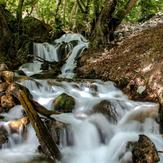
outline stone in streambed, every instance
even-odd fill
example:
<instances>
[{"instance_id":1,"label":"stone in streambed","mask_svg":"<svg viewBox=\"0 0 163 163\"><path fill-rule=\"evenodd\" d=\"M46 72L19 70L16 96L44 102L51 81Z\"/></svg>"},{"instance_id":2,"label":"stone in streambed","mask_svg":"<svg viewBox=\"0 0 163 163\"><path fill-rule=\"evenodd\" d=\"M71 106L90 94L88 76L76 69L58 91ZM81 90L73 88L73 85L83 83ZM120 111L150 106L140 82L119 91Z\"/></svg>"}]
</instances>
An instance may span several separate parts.
<instances>
[{"instance_id":1,"label":"stone in streambed","mask_svg":"<svg viewBox=\"0 0 163 163\"><path fill-rule=\"evenodd\" d=\"M8 142L8 134L6 130L3 126L0 126L0 148L2 148L2 144L4 144Z\"/></svg>"},{"instance_id":2,"label":"stone in streambed","mask_svg":"<svg viewBox=\"0 0 163 163\"><path fill-rule=\"evenodd\" d=\"M145 135L139 135L139 140L136 142L130 142L128 143L128 147L132 148L132 155L133 163L152 163L159 162L160 160L160 158L159 158L157 150L153 142Z\"/></svg>"},{"instance_id":3,"label":"stone in streambed","mask_svg":"<svg viewBox=\"0 0 163 163\"><path fill-rule=\"evenodd\" d=\"M4 110L3 107L0 106L0 112L1 114Z\"/></svg>"},{"instance_id":4,"label":"stone in streambed","mask_svg":"<svg viewBox=\"0 0 163 163\"><path fill-rule=\"evenodd\" d=\"M14 80L14 73L11 71L2 71L0 74L0 75L3 81L4 80L6 83L11 84Z\"/></svg>"},{"instance_id":5,"label":"stone in streambed","mask_svg":"<svg viewBox=\"0 0 163 163\"><path fill-rule=\"evenodd\" d=\"M73 134L71 128L70 126L69 128L69 125L62 122L51 120L50 120L47 125L49 129L51 135L53 139L56 143L57 145L66 146L70 146L74 144L73 139Z\"/></svg>"},{"instance_id":6,"label":"stone in streambed","mask_svg":"<svg viewBox=\"0 0 163 163\"><path fill-rule=\"evenodd\" d=\"M0 85L0 93L3 93L5 90L6 92L6 90L8 86L9 85L5 82L1 82Z\"/></svg>"},{"instance_id":7,"label":"stone in streambed","mask_svg":"<svg viewBox=\"0 0 163 163\"><path fill-rule=\"evenodd\" d=\"M8 68L6 64L2 63L0 65L0 71L4 71L8 70Z\"/></svg>"},{"instance_id":8,"label":"stone in streambed","mask_svg":"<svg viewBox=\"0 0 163 163\"><path fill-rule=\"evenodd\" d=\"M1 98L1 105L4 109L5 108L9 109L15 106L14 99L11 95L3 95Z\"/></svg>"},{"instance_id":9,"label":"stone in streambed","mask_svg":"<svg viewBox=\"0 0 163 163\"><path fill-rule=\"evenodd\" d=\"M117 122L117 114L115 109L108 100L102 100L101 102L95 105L91 111L91 115L93 113L101 113L105 116L112 122Z\"/></svg>"},{"instance_id":10,"label":"stone in streambed","mask_svg":"<svg viewBox=\"0 0 163 163\"><path fill-rule=\"evenodd\" d=\"M69 94L64 93L60 94L59 96L57 96L55 100L54 99L52 106L53 104L53 108L55 111L64 112L72 112L73 107L74 109L75 103L75 99L71 96L67 95Z\"/></svg>"}]
</instances>

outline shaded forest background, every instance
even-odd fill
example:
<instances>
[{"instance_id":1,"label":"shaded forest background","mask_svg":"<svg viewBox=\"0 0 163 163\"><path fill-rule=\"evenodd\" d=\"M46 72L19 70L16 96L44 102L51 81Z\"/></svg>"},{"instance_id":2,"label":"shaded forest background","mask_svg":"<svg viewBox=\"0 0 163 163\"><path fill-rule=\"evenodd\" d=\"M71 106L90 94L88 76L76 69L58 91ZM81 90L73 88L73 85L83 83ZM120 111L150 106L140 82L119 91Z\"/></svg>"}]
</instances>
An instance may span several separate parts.
<instances>
[{"instance_id":1,"label":"shaded forest background","mask_svg":"<svg viewBox=\"0 0 163 163\"><path fill-rule=\"evenodd\" d=\"M86 36L90 38L94 47L99 46L99 44L105 44L114 39L113 34L116 28L122 21L134 23L135 22L141 22L146 20L150 18L155 14L163 11L163 2L160 0L147 0L149 1L143 0L57 0L53 1L41 0L0 0L0 3L4 5L6 9L10 11L16 18L19 23L18 25L21 29L21 22L23 18L31 16L36 18L40 20L45 23L50 25L53 31L57 32L61 30L65 31L69 31L81 33ZM27 21L26 23L31 23L31 21Z\"/></svg>"}]
</instances>

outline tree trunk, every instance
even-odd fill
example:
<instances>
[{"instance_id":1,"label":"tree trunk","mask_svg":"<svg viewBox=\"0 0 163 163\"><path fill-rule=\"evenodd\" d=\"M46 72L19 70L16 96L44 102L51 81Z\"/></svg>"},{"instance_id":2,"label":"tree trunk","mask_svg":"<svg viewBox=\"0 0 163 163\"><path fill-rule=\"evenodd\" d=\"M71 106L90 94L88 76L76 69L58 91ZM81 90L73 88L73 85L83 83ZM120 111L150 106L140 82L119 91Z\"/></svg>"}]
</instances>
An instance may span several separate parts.
<instances>
[{"instance_id":1,"label":"tree trunk","mask_svg":"<svg viewBox=\"0 0 163 163\"><path fill-rule=\"evenodd\" d=\"M92 40L92 46L94 47L98 47L101 45L105 45L110 41L114 40L114 32L119 25L120 25L122 21L128 14L136 4L138 0L128 0L128 1L122 10L119 10L115 16L114 18L112 15L115 10L116 4L116 0L105 0L104 5L98 18L94 28L91 40Z\"/></svg>"},{"instance_id":2,"label":"tree trunk","mask_svg":"<svg viewBox=\"0 0 163 163\"><path fill-rule=\"evenodd\" d=\"M100 45L104 45L108 43L109 33L110 33L108 29L108 26L112 16L113 11L114 12L116 5L116 0L105 0L104 5L104 7L103 7L99 16L96 24L95 25L95 29L93 31L91 38L92 42L92 46L95 47L99 47Z\"/></svg>"},{"instance_id":3,"label":"tree trunk","mask_svg":"<svg viewBox=\"0 0 163 163\"><path fill-rule=\"evenodd\" d=\"M19 0L18 6L17 9L16 16L19 24L21 22L22 18L22 13L24 0Z\"/></svg>"},{"instance_id":4,"label":"tree trunk","mask_svg":"<svg viewBox=\"0 0 163 163\"><path fill-rule=\"evenodd\" d=\"M4 8L1 4L0 6L0 18L1 22L0 20L0 26L2 34L1 38L2 37L5 37L7 34L7 37L10 32L7 21L6 20L5 15Z\"/></svg>"},{"instance_id":5,"label":"tree trunk","mask_svg":"<svg viewBox=\"0 0 163 163\"><path fill-rule=\"evenodd\" d=\"M115 26L118 26L122 21L129 13L133 8L136 4L138 0L129 0L126 4L123 9L118 11L116 15L117 16L115 17L119 19L119 23Z\"/></svg>"},{"instance_id":6,"label":"tree trunk","mask_svg":"<svg viewBox=\"0 0 163 163\"><path fill-rule=\"evenodd\" d=\"M17 96L27 115L30 120L31 123L33 127L36 132L36 134L41 146L41 150L46 154L48 155L48 157L53 159L54 161L55 159L60 160L61 158L61 154L57 146L52 138L52 137L49 132L49 131L42 121L35 109L33 104L32 103L29 99L28 96L24 90L18 89L16 92Z\"/></svg>"}]
</instances>

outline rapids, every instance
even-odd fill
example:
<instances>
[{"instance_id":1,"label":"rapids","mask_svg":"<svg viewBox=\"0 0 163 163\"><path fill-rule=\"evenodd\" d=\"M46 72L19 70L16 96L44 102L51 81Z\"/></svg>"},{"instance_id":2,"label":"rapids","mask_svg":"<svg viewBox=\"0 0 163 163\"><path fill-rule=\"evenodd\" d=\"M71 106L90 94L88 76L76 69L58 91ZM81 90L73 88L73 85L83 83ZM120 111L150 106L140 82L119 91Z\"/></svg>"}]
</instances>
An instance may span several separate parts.
<instances>
[{"instance_id":1,"label":"rapids","mask_svg":"<svg viewBox=\"0 0 163 163\"><path fill-rule=\"evenodd\" d=\"M67 81L63 79L58 80L54 79L41 80L34 79L30 80L26 80L19 82L24 86L28 88L33 96L33 99L48 109L52 109L52 101L59 95L64 92L71 96L75 99L75 107L71 113L64 113L50 116L61 122L63 122L69 125L68 131L64 130L60 133L59 148L63 156L62 160L58 163L128 163L132 158L132 154L130 150L126 151L126 146L129 141L137 141L139 134L146 134L154 143L158 151L163 149L163 139L159 132L159 127L155 119L158 114L158 104L147 102L140 102L132 101L116 87L114 83L109 81L105 82L98 80L90 80L74 81L76 80ZM28 126L28 132L25 140L23 140L21 128L17 135L15 134L10 134L8 124L11 120L22 117L22 108L19 104L8 113L4 115L7 120L3 125L7 128L9 135L9 139L8 143L4 144L2 150L0 150L0 163L48 163L49 161L42 160L32 161L32 159L37 157L40 155L36 152L38 145L37 137L31 126ZM77 40L78 44L73 47L74 48L69 47L69 57L62 69L61 77L72 77L74 66L75 68L75 60L88 45L87 41L80 35L73 34L73 35L68 34L61 37L60 39L56 40L54 45L46 43L40 44L34 42L34 54L49 61L59 61L58 50L61 45L61 42L65 42L69 44L73 40ZM103 100L106 100L110 102L113 109L116 114L117 119L116 123L109 120L102 113L97 113L89 114L93 107ZM24 71L28 75L37 73L41 73L39 61L33 61L35 62L22 65L20 69ZM160 162L163 162L163 157L160 153ZM71 139L71 143L67 142Z\"/></svg>"}]
</instances>

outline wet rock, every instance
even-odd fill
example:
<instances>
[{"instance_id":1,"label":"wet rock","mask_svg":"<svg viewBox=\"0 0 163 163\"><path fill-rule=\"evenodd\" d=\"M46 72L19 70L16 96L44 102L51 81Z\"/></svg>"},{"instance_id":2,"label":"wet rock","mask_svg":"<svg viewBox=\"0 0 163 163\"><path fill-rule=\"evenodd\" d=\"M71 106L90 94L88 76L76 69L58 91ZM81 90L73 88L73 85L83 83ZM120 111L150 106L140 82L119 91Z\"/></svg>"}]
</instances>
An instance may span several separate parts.
<instances>
[{"instance_id":1,"label":"wet rock","mask_svg":"<svg viewBox=\"0 0 163 163\"><path fill-rule=\"evenodd\" d=\"M133 154L133 163L154 163L159 161L160 159L158 155L157 150L154 144L147 136L143 135L139 135L139 139L138 142L133 143L132 156Z\"/></svg>"},{"instance_id":2,"label":"wet rock","mask_svg":"<svg viewBox=\"0 0 163 163\"><path fill-rule=\"evenodd\" d=\"M63 93L61 94L57 97L56 98L53 102L53 108L55 111L64 112L72 112L73 107L74 109L75 103L75 99L71 96L67 95L69 94Z\"/></svg>"},{"instance_id":3,"label":"wet rock","mask_svg":"<svg viewBox=\"0 0 163 163\"><path fill-rule=\"evenodd\" d=\"M1 98L1 106L4 108L10 109L11 108L14 106L15 106L14 99L11 95L3 95Z\"/></svg>"},{"instance_id":4,"label":"wet rock","mask_svg":"<svg viewBox=\"0 0 163 163\"><path fill-rule=\"evenodd\" d=\"M41 155L37 156L33 158L31 158L33 159L25 163L46 163L44 162L51 163L55 163L57 162L53 160L48 158L44 155L43 154L42 152ZM39 146L38 149L39 153L41 149L41 146Z\"/></svg>"},{"instance_id":5,"label":"wet rock","mask_svg":"<svg viewBox=\"0 0 163 163\"><path fill-rule=\"evenodd\" d=\"M8 134L6 130L3 126L0 126L0 148L3 146L1 145L7 143L8 139Z\"/></svg>"},{"instance_id":6,"label":"wet rock","mask_svg":"<svg viewBox=\"0 0 163 163\"><path fill-rule=\"evenodd\" d=\"M1 114L4 110L0 105L0 112ZM1 98L0 97L0 99L1 99Z\"/></svg>"},{"instance_id":7,"label":"wet rock","mask_svg":"<svg viewBox=\"0 0 163 163\"><path fill-rule=\"evenodd\" d=\"M0 82L0 95L7 89L8 85L6 82L2 82L1 84Z\"/></svg>"},{"instance_id":8,"label":"wet rock","mask_svg":"<svg viewBox=\"0 0 163 163\"><path fill-rule=\"evenodd\" d=\"M25 134L26 131L24 127L29 124L29 119L27 117L23 117L23 118L13 121L9 122L9 126L11 131L11 133L19 133L19 132L23 126L23 129L22 134L24 134L25 136L26 132Z\"/></svg>"},{"instance_id":9,"label":"wet rock","mask_svg":"<svg viewBox=\"0 0 163 163\"><path fill-rule=\"evenodd\" d=\"M31 76L32 78L39 79L53 79L57 77L60 72L60 71L59 67L56 67L55 69L47 71L43 71L43 72L39 74L35 74Z\"/></svg>"},{"instance_id":10,"label":"wet rock","mask_svg":"<svg viewBox=\"0 0 163 163\"><path fill-rule=\"evenodd\" d=\"M116 111L109 101L105 100L102 100L101 102L95 105L91 111L91 113L101 113L105 115L111 122L117 122L117 115Z\"/></svg>"},{"instance_id":11,"label":"wet rock","mask_svg":"<svg viewBox=\"0 0 163 163\"><path fill-rule=\"evenodd\" d=\"M1 74L0 74L2 79L9 84L13 82L14 80L14 73L11 71L2 71Z\"/></svg>"},{"instance_id":12,"label":"wet rock","mask_svg":"<svg viewBox=\"0 0 163 163\"><path fill-rule=\"evenodd\" d=\"M4 71L8 70L8 68L6 64L2 63L1 65L0 63L0 71Z\"/></svg>"},{"instance_id":13,"label":"wet rock","mask_svg":"<svg viewBox=\"0 0 163 163\"><path fill-rule=\"evenodd\" d=\"M10 95L14 94L14 93L16 90L16 85L17 84L13 83L9 85L6 91L6 94Z\"/></svg>"},{"instance_id":14,"label":"wet rock","mask_svg":"<svg viewBox=\"0 0 163 163\"><path fill-rule=\"evenodd\" d=\"M66 124L61 122L52 120L53 121L49 121L48 126L50 128L50 132L54 141L56 142L56 144L63 146L61 147L65 146L69 146L73 145L73 136L71 131L69 127L70 126Z\"/></svg>"}]
</instances>

